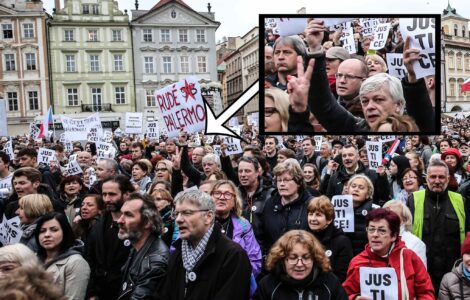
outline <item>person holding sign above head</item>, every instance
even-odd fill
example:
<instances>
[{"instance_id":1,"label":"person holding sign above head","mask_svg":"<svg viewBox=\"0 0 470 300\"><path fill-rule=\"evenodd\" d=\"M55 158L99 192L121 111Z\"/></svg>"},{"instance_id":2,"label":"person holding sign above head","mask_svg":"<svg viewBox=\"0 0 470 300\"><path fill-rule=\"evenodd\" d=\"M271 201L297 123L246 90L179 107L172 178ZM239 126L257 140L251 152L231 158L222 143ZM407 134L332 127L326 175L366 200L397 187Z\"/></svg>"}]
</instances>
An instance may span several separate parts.
<instances>
[{"instance_id":1,"label":"person holding sign above head","mask_svg":"<svg viewBox=\"0 0 470 300\"><path fill-rule=\"evenodd\" d=\"M255 300L325 299L336 300L346 300L347 296L339 280L331 271L330 263L320 242L309 232L302 230L291 230L278 239L271 249L267 258L266 267L270 274L262 278L253 298Z\"/></svg>"},{"instance_id":2,"label":"person holding sign above head","mask_svg":"<svg viewBox=\"0 0 470 300\"><path fill-rule=\"evenodd\" d=\"M400 224L399 216L390 210L379 208L369 213L366 218L368 243L365 250L351 260L349 267L346 280L343 284L350 300L392 299L405 300L410 299L430 300L434 299L434 290L424 264L414 251L406 248L404 242L399 238Z\"/></svg>"},{"instance_id":3,"label":"person holding sign above head","mask_svg":"<svg viewBox=\"0 0 470 300\"><path fill-rule=\"evenodd\" d=\"M320 240L325 249L325 254L330 261L333 273L337 276L342 283L346 278L346 274L349 263L353 256L351 241L345 236L343 230L335 226L335 208L327 196L321 196L312 199L308 205L308 221L309 231L313 233L314 236Z\"/></svg>"}]
</instances>

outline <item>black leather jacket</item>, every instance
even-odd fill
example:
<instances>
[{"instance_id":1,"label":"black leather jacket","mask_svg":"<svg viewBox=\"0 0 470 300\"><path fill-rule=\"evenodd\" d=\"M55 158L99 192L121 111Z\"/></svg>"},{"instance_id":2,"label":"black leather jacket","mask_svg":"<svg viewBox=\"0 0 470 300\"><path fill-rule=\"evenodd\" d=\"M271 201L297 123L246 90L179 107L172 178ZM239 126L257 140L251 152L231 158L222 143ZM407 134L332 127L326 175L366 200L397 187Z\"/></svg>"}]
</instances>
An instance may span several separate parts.
<instances>
[{"instance_id":1,"label":"black leather jacket","mask_svg":"<svg viewBox=\"0 0 470 300\"><path fill-rule=\"evenodd\" d=\"M152 234L148 238L144 245L138 252L133 248L126 263L122 268L123 272L123 281L121 287L121 291L118 299L161 299L161 289L163 285L167 269L169 257L169 249L160 237L156 234Z\"/></svg>"}]
</instances>

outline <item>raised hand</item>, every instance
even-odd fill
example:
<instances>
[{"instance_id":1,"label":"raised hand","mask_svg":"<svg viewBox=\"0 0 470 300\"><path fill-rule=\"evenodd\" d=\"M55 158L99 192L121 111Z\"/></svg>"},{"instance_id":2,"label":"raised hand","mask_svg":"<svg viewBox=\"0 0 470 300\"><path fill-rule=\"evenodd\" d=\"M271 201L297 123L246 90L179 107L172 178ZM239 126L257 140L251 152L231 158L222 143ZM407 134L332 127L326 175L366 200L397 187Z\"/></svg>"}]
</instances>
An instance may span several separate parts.
<instances>
[{"instance_id":1,"label":"raised hand","mask_svg":"<svg viewBox=\"0 0 470 300\"><path fill-rule=\"evenodd\" d=\"M418 49L413 49L415 48L410 49L411 39L412 38L408 36L406 40L405 40L403 56L403 63L407 70L408 75L407 73L408 81L410 83L414 83L417 81L415 72L413 66L414 62L419 60L420 58L420 50Z\"/></svg>"},{"instance_id":2,"label":"raised hand","mask_svg":"<svg viewBox=\"0 0 470 300\"><path fill-rule=\"evenodd\" d=\"M323 21L317 19L313 19L308 22L307 28L306 26L305 31L305 35L307 43L310 49L310 51L317 51L321 49L321 43L323 39L325 30L326 30L325 26Z\"/></svg>"},{"instance_id":3,"label":"raised hand","mask_svg":"<svg viewBox=\"0 0 470 300\"><path fill-rule=\"evenodd\" d=\"M313 59L310 60L308 65L306 71L304 71L303 60L302 56L297 56L297 73L298 77L288 75L288 81L287 90L289 94L289 100L291 107L293 111L301 113L306 111L308 107L308 97L310 82L312 76L315 60Z\"/></svg>"},{"instance_id":4,"label":"raised hand","mask_svg":"<svg viewBox=\"0 0 470 300\"><path fill-rule=\"evenodd\" d=\"M171 160L173 164L173 168L176 170L180 170L181 166L181 157L182 153L179 148L180 147L176 147L175 152L176 153L172 155Z\"/></svg>"}]
</instances>

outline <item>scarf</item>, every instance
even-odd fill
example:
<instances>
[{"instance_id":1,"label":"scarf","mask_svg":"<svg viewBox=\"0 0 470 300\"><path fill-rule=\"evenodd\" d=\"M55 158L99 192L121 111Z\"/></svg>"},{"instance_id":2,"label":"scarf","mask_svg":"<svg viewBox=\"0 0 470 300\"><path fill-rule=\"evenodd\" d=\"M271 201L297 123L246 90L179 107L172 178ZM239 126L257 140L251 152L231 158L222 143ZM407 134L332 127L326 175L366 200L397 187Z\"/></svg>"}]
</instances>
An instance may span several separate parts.
<instances>
[{"instance_id":1,"label":"scarf","mask_svg":"<svg viewBox=\"0 0 470 300\"><path fill-rule=\"evenodd\" d=\"M462 264L463 271L463 275L469 280L470 280L470 271L468 271L466 267Z\"/></svg>"},{"instance_id":2,"label":"scarf","mask_svg":"<svg viewBox=\"0 0 470 300\"><path fill-rule=\"evenodd\" d=\"M188 275L193 269L197 263L204 253L209 239L213 231L214 223L204 235L195 248L193 248L187 240L182 240L182 254L183 266L186 271L186 284L188 281Z\"/></svg>"}]
</instances>

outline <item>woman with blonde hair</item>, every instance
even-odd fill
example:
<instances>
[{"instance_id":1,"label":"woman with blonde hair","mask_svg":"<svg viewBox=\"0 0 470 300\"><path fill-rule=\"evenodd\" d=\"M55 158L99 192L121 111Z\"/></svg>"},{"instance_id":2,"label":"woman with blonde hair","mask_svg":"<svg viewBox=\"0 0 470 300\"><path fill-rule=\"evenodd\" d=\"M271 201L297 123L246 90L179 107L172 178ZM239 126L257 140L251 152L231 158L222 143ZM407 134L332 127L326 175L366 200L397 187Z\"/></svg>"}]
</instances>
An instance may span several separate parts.
<instances>
[{"instance_id":1,"label":"woman with blonde hair","mask_svg":"<svg viewBox=\"0 0 470 300\"><path fill-rule=\"evenodd\" d=\"M368 77L370 77L379 73L385 73L389 70L386 63L382 57L376 54L370 54L365 57L365 62L367 66L368 70Z\"/></svg>"},{"instance_id":2,"label":"woman with blonde hair","mask_svg":"<svg viewBox=\"0 0 470 300\"><path fill-rule=\"evenodd\" d=\"M51 201L49 197L43 194L32 194L21 197L19 201L19 207L16 212L20 219L21 226L23 233L21 238L20 243L24 244L29 247L32 251L37 252L38 246L35 240L34 235L34 231L37 225L36 223L39 218L49 212L53 212L53 206Z\"/></svg>"},{"instance_id":3,"label":"woman with blonde hair","mask_svg":"<svg viewBox=\"0 0 470 300\"><path fill-rule=\"evenodd\" d=\"M289 98L288 94L280 89L272 87L265 90L265 97L264 120L265 132L288 132L289 107Z\"/></svg>"},{"instance_id":4,"label":"woman with blonde hair","mask_svg":"<svg viewBox=\"0 0 470 300\"><path fill-rule=\"evenodd\" d=\"M14 244L10 245L4 246L0 248L0 278L5 276L15 269L22 266L27 267L39 267L39 262L35 253L30 249L26 246L22 244Z\"/></svg>"},{"instance_id":5,"label":"woman with blonde hair","mask_svg":"<svg viewBox=\"0 0 470 300\"><path fill-rule=\"evenodd\" d=\"M285 300L294 299L348 299L346 293L337 277L332 273L330 263L320 242L309 232L302 230L291 230L279 238L270 250L266 263L266 268L270 273L266 276L262 278L256 291L253 299L258 300L268 300L281 299Z\"/></svg>"}]
</instances>

